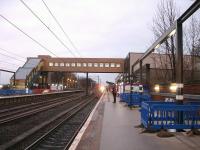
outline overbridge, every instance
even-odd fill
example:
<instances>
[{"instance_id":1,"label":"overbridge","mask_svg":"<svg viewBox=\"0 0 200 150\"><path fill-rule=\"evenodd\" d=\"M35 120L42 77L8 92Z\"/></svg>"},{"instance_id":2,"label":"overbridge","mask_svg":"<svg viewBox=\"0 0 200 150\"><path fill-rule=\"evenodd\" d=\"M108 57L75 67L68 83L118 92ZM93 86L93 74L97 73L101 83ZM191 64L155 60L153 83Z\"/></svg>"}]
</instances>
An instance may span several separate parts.
<instances>
[{"instance_id":1,"label":"overbridge","mask_svg":"<svg viewBox=\"0 0 200 150\"><path fill-rule=\"evenodd\" d=\"M82 73L86 73L86 77L88 82L88 73L123 73L124 71L124 59L122 58L64 58L52 57L48 55L40 55L37 57L29 57L24 65L17 70L15 74L16 75L11 78L11 81L13 81L13 85L17 87L18 88L33 87L34 84L41 83L42 87L46 87L47 85L52 83L51 81L53 72L67 72Z\"/></svg>"},{"instance_id":2,"label":"overbridge","mask_svg":"<svg viewBox=\"0 0 200 150\"><path fill-rule=\"evenodd\" d=\"M59 58L47 56L38 56L43 62L43 66L42 71L47 71L51 72L56 71L75 72L80 72L87 73L85 72L92 73L122 73L124 69L124 59L122 58Z\"/></svg>"}]
</instances>

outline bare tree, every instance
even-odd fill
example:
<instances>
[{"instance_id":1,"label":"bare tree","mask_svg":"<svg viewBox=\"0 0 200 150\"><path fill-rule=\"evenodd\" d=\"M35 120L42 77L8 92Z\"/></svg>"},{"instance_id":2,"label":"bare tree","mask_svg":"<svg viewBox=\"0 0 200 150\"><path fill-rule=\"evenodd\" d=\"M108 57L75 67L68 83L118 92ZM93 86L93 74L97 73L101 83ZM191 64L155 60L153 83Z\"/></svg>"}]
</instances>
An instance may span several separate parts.
<instances>
[{"instance_id":1,"label":"bare tree","mask_svg":"<svg viewBox=\"0 0 200 150\"><path fill-rule=\"evenodd\" d=\"M174 0L161 0L157 7L157 9L153 22L152 30L154 34L156 39L160 37L163 33L167 31L167 30L175 21L179 13L178 12ZM157 53L161 54L165 54L165 59L162 57L160 57L161 66L159 67L162 69L169 69L169 65L171 70L172 68L172 76L171 74L172 79L170 80L175 81L176 76L175 67L176 69L175 60L175 40L173 36L172 36L162 44L158 50L157 48ZM170 61L167 61L168 60Z\"/></svg>"},{"instance_id":2,"label":"bare tree","mask_svg":"<svg viewBox=\"0 0 200 150\"><path fill-rule=\"evenodd\" d=\"M200 58L200 20L198 19L194 16L192 16L190 21L185 30L186 30L185 35L185 46L186 53L190 55L190 58L187 64L185 64L185 67L189 70L191 70L191 79L194 79L194 75L195 69L196 60L199 56Z\"/></svg>"}]
</instances>

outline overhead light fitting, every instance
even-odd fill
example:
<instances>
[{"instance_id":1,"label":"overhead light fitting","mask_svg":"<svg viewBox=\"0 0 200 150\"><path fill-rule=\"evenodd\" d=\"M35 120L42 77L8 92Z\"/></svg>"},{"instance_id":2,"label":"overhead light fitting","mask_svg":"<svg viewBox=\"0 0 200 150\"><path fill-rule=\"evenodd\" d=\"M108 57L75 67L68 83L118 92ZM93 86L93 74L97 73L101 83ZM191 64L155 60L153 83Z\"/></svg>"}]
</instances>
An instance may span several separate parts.
<instances>
[{"instance_id":1,"label":"overhead light fitting","mask_svg":"<svg viewBox=\"0 0 200 150\"><path fill-rule=\"evenodd\" d=\"M154 48L156 49L160 47L160 44L159 44Z\"/></svg>"},{"instance_id":2,"label":"overhead light fitting","mask_svg":"<svg viewBox=\"0 0 200 150\"><path fill-rule=\"evenodd\" d=\"M174 29L169 35L169 37L173 36L176 32L176 29Z\"/></svg>"}]
</instances>

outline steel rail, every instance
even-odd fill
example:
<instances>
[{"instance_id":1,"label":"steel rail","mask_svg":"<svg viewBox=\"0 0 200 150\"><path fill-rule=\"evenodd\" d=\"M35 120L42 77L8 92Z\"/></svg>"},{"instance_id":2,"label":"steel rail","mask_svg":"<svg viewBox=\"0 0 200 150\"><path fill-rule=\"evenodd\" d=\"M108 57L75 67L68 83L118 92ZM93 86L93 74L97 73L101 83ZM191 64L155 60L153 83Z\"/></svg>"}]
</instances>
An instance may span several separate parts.
<instances>
[{"instance_id":1,"label":"steel rail","mask_svg":"<svg viewBox=\"0 0 200 150\"><path fill-rule=\"evenodd\" d=\"M26 104L18 106L5 109L0 110L0 118L5 115L6 115L7 111L10 115L11 114L21 110L22 112L23 110L23 108L28 109L32 107L33 105L33 107L39 105L39 106L43 105L47 104L46 105L56 101L57 103L57 100L63 100L63 98L71 98L75 96L79 96L75 94L78 94L76 93L73 95L69 95L56 98L53 98L49 100L42 100L38 102L34 102L29 104Z\"/></svg>"},{"instance_id":2,"label":"steel rail","mask_svg":"<svg viewBox=\"0 0 200 150\"><path fill-rule=\"evenodd\" d=\"M75 115L82 109L87 105L93 101L93 99L90 100L85 102L85 101L82 103L74 107L72 111L74 110L74 112L68 116L68 117L53 128L48 132L41 137L29 146L24 149L27 150L35 149L36 146L37 148L37 145L43 142L45 142L45 138L46 138L52 134L53 134L53 132L59 128L61 126L67 121ZM71 143L72 139L73 137L74 139L74 135L73 135L70 141ZM69 143L65 144L67 145L68 148ZM82 122L81 125L83 124ZM80 130L80 127L79 128Z\"/></svg>"},{"instance_id":3,"label":"steel rail","mask_svg":"<svg viewBox=\"0 0 200 150\"><path fill-rule=\"evenodd\" d=\"M72 143L75 138L80 130L81 130L82 126L84 125L87 120L89 116L92 111L91 109L90 111L87 115L84 120L79 127L75 132L70 140L65 147L64 150L68 150Z\"/></svg>"},{"instance_id":4,"label":"steel rail","mask_svg":"<svg viewBox=\"0 0 200 150\"><path fill-rule=\"evenodd\" d=\"M50 109L62 104L68 103L74 100L81 98L83 96L78 96L80 97L75 97L71 99L66 100L61 102L54 103L54 104L38 108L39 109L32 110L18 114L16 114L6 118L0 119L0 124L4 124L9 122L12 121L23 118L29 116L33 115L37 113L39 113L46 110Z\"/></svg>"},{"instance_id":5,"label":"steel rail","mask_svg":"<svg viewBox=\"0 0 200 150\"><path fill-rule=\"evenodd\" d=\"M80 105L80 103L84 103L82 102L79 103L72 107L60 113L48 120L43 122L42 123L27 131L18 136L6 143L2 145L0 145L0 149L4 150L5 149L11 149L15 146L17 145L36 133L45 128L50 124L54 122L60 118L65 117L65 115L69 115L69 114L72 110Z\"/></svg>"}]
</instances>

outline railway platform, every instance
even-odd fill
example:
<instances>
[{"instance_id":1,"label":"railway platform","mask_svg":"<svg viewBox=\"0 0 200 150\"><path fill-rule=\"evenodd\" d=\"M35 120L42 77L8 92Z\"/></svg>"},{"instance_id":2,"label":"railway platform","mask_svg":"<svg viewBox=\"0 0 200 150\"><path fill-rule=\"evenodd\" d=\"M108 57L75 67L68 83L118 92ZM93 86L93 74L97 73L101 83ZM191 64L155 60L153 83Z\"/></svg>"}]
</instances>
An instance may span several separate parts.
<instances>
[{"instance_id":1,"label":"railway platform","mask_svg":"<svg viewBox=\"0 0 200 150\"><path fill-rule=\"evenodd\" d=\"M187 136L185 132L176 132L174 137L163 138L157 137L156 133L142 133L142 128L136 128L134 127L140 124L140 116L139 109L135 108L131 109L124 104L126 103L119 102L119 98L117 99L117 103L113 103L113 96L109 93L105 93L101 98L98 104L82 128L69 149L74 150L118 150L155 150L153 149L166 150L172 149L175 150L195 150L200 149L200 136Z\"/></svg>"}]
</instances>

